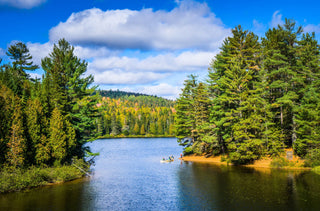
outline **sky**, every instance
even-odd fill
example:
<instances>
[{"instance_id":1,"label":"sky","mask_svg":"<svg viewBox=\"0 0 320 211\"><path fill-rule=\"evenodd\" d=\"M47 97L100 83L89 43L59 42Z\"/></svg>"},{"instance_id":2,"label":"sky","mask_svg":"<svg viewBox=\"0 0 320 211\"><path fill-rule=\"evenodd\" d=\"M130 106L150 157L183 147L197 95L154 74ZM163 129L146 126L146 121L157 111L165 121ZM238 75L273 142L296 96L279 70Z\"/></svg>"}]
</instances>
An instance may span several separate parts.
<instances>
[{"instance_id":1,"label":"sky","mask_svg":"<svg viewBox=\"0 0 320 211\"><path fill-rule=\"evenodd\" d=\"M198 75L200 80L205 82L210 64L219 50L224 39L231 35L231 29L240 24L245 29L252 31L261 37L270 28L283 24L285 18L295 19L297 24L303 26L305 32L315 32L318 39L320 35L320 17L318 10L320 5L317 1L275 0L266 1L232 0L132 0L0 0L0 17L1 21L0 34L0 56L4 62L10 62L5 53L9 46L19 41L26 43L35 64L41 65L41 59L47 56L52 50L53 46L59 39L64 38L74 46L76 56L88 62L87 75L92 74L95 79L95 85L99 85L99 89L112 89L156 95L170 99L176 99L179 95L185 79L191 74ZM44 71L40 69L30 73L31 76L40 78Z\"/></svg>"}]
</instances>

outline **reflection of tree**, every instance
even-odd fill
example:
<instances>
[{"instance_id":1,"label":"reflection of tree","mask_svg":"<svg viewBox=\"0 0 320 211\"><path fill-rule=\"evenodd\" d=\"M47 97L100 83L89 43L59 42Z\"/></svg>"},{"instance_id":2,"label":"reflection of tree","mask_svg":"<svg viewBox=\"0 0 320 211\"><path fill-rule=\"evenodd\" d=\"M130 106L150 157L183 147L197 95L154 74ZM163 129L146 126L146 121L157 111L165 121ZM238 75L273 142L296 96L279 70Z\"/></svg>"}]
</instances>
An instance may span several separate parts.
<instances>
[{"instance_id":1,"label":"reflection of tree","mask_svg":"<svg viewBox=\"0 0 320 211\"><path fill-rule=\"evenodd\" d=\"M318 178L316 188L313 184L314 176L310 172L303 174L298 171L272 170L268 171L257 171L252 168L218 165L198 163L183 163L178 174L179 178L179 196L181 208L204 210L212 209L225 210L231 210L248 209L252 210L271 209L307 209L310 205L302 200L310 201L308 199L315 200L318 198L309 195L314 194L320 190L320 177ZM320 207L316 201L313 204ZM306 181L305 176L311 177ZM312 185L312 191L308 191ZM306 184L300 185L301 182Z\"/></svg>"}]
</instances>

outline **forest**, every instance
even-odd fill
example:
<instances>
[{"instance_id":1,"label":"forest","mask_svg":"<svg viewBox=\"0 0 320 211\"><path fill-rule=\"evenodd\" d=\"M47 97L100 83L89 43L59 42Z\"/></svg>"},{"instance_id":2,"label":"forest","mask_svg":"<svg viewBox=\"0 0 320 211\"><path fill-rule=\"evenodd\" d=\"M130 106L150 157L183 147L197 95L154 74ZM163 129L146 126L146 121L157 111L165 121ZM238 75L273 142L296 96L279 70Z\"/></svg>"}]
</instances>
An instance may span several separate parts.
<instances>
[{"instance_id":1,"label":"forest","mask_svg":"<svg viewBox=\"0 0 320 211\"><path fill-rule=\"evenodd\" d=\"M260 38L252 32L245 30L239 25L232 30L232 35L224 40L221 50L211 62L206 81L199 81L196 75L191 75L185 80L182 92L177 100L175 121L176 129L176 135L180 144L184 146L184 154L226 155L228 160L235 164L246 164L265 156L277 157L287 148L293 148L295 154L303 158L310 156L319 156L320 130L320 47L314 33L303 33L302 27L297 27L294 20L286 19L285 24L268 30L264 37Z\"/></svg>"},{"instance_id":2,"label":"forest","mask_svg":"<svg viewBox=\"0 0 320 211\"><path fill-rule=\"evenodd\" d=\"M97 131L102 137L131 136L141 136L145 137L166 136L166 137L174 135L174 101L154 96L151 96L113 91L105 91L101 93L101 98L98 105L100 116L97 123Z\"/></svg>"},{"instance_id":3,"label":"forest","mask_svg":"<svg viewBox=\"0 0 320 211\"><path fill-rule=\"evenodd\" d=\"M66 40L62 39L53 48L52 52L41 61L41 67L44 71L42 78L38 79L31 78L28 72L41 68L32 63L32 56L24 43L18 42L10 46L6 54L11 59L12 63L1 64L0 75L0 116L1 120L0 127L0 166L11 166L15 168L25 168L31 166L58 166L72 163L72 159L83 159L86 154L91 154L90 150L84 145L89 141L93 140L100 136L128 136L132 135L153 136L173 136L173 125L174 101L157 97L120 91L111 91L97 90L97 87L92 85L94 80L93 75L83 76L87 69L87 62L80 59L74 55L74 48Z\"/></svg>"},{"instance_id":4,"label":"forest","mask_svg":"<svg viewBox=\"0 0 320 211\"><path fill-rule=\"evenodd\" d=\"M95 130L95 122L98 115L98 110L96 106L98 98L93 93L96 87L92 86L93 79L92 75L85 77L83 75L87 68L87 63L76 57L73 53L74 49L66 40L62 39L56 44L55 44L51 53L41 61L41 66L44 71L43 79L35 79L31 78L27 71L32 71L40 68L33 64L31 56L28 49L24 43L18 42L10 46L6 54L11 59L12 63L6 63L1 65L0 76L0 117L1 121L0 130L0 166L11 166L15 168L25 168L31 166L58 166L71 163L73 159L82 159L87 150L84 145L88 140L92 138Z\"/></svg>"}]
</instances>

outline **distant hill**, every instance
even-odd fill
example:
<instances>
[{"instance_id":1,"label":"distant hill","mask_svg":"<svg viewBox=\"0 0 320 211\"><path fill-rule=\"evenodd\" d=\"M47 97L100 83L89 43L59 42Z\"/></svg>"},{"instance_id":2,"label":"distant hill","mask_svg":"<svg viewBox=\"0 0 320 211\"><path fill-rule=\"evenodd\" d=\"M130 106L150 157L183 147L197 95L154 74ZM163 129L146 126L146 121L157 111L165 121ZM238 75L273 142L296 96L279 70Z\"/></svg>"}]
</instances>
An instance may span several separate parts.
<instances>
[{"instance_id":1,"label":"distant hill","mask_svg":"<svg viewBox=\"0 0 320 211\"><path fill-rule=\"evenodd\" d=\"M103 97L108 97L114 99L116 99L127 96L127 97L130 96L136 96L134 97L141 96L152 96L150 95L139 93L129 92L117 90L99 90L100 95Z\"/></svg>"},{"instance_id":2,"label":"distant hill","mask_svg":"<svg viewBox=\"0 0 320 211\"><path fill-rule=\"evenodd\" d=\"M98 106L101 114L97 123L98 132L102 137L117 136L146 136L150 137L159 136L174 136L174 115L175 111L174 107L175 101L166 99L160 97L137 93L120 91L106 90L100 90L99 92L101 97Z\"/></svg>"},{"instance_id":3,"label":"distant hill","mask_svg":"<svg viewBox=\"0 0 320 211\"><path fill-rule=\"evenodd\" d=\"M141 106L147 106L154 107L152 106L161 107L173 107L175 103L175 101L156 96L139 93L129 92L117 90L99 90L100 95L103 97L107 97L113 99L123 99L136 103Z\"/></svg>"}]
</instances>

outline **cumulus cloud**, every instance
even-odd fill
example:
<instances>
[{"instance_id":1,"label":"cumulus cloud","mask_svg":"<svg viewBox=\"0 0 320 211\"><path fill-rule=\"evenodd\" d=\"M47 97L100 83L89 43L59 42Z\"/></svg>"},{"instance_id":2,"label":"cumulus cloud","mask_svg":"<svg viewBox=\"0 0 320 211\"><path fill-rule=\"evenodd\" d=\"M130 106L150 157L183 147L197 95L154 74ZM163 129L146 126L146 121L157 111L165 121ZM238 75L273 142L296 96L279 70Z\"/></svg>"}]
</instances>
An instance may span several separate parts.
<instances>
[{"instance_id":1,"label":"cumulus cloud","mask_svg":"<svg viewBox=\"0 0 320 211\"><path fill-rule=\"evenodd\" d=\"M284 21L282 19L282 13L281 15L280 11L275 11L273 14L271 22L269 24L270 28L277 28L278 25L283 25L284 23Z\"/></svg>"},{"instance_id":2,"label":"cumulus cloud","mask_svg":"<svg viewBox=\"0 0 320 211\"><path fill-rule=\"evenodd\" d=\"M78 46L74 46L74 54L78 57L82 59L87 59L103 57L114 55L118 52L113 52L108 49L105 47L87 47L76 45ZM34 63L38 65L41 65L41 59L42 59L47 56L52 52L53 48L53 44L49 42L43 44L39 43L29 43L31 42L27 43L27 46L31 55L32 55Z\"/></svg>"},{"instance_id":3,"label":"cumulus cloud","mask_svg":"<svg viewBox=\"0 0 320 211\"><path fill-rule=\"evenodd\" d=\"M29 72L28 74L29 74L31 78L36 79L42 79L42 75L41 74Z\"/></svg>"},{"instance_id":4,"label":"cumulus cloud","mask_svg":"<svg viewBox=\"0 0 320 211\"><path fill-rule=\"evenodd\" d=\"M162 96L166 97L164 98L174 99L178 97L181 91L181 88L177 86L174 86L166 83L162 83L157 85L152 86L144 87L142 91L140 92L145 93L151 95Z\"/></svg>"},{"instance_id":5,"label":"cumulus cloud","mask_svg":"<svg viewBox=\"0 0 320 211\"><path fill-rule=\"evenodd\" d=\"M96 58L108 56L116 54L116 52L113 52L108 49L105 47L87 47L76 45L78 46L75 46L74 52L76 56L82 59L85 59Z\"/></svg>"},{"instance_id":6,"label":"cumulus cloud","mask_svg":"<svg viewBox=\"0 0 320 211\"><path fill-rule=\"evenodd\" d=\"M119 89L120 90L128 92L133 92L159 96L169 99L171 99L173 100L179 97L179 95L181 92L182 87L178 86L171 85L167 83L159 83L161 84L153 85L146 85L142 87L127 87Z\"/></svg>"},{"instance_id":7,"label":"cumulus cloud","mask_svg":"<svg viewBox=\"0 0 320 211\"><path fill-rule=\"evenodd\" d=\"M154 71L161 72L184 71L196 71L200 70L207 69L211 60L216 54L216 52L195 52L187 51L176 55L172 53L161 54L154 56L150 56L144 59L132 58L124 56L122 57L114 57L100 58L96 59L91 63L89 64L90 68L103 71L104 70L120 69L126 71Z\"/></svg>"},{"instance_id":8,"label":"cumulus cloud","mask_svg":"<svg viewBox=\"0 0 320 211\"><path fill-rule=\"evenodd\" d=\"M96 8L85 10L71 15L66 22L61 22L55 27L50 30L50 40L55 41L63 37L72 42L78 44L103 45L115 49L163 49L168 50L187 49L210 50L217 49L226 36L230 34L230 30L226 28L205 3L201 3L190 1L181 1L176 8L170 11L154 11L151 9L143 9L139 11L126 9L122 10L110 10L106 11Z\"/></svg>"},{"instance_id":9,"label":"cumulus cloud","mask_svg":"<svg viewBox=\"0 0 320 211\"><path fill-rule=\"evenodd\" d=\"M0 49L0 57L4 56L5 54L5 50L1 48Z\"/></svg>"},{"instance_id":10,"label":"cumulus cloud","mask_svg":"<svg viewBox=\"0 0 320 211\"><path fill-rule=\"evenodd\" d=\"M42 59L50 54L49 53L52 51L53 47L54 46L50 43L41 44L39 43L29 43L31 42L27 43L27 48L28 46L29 51L33 58L32 59L34 63L34 64L41 65L41 59Z\"/></svg>"},{"instance_id":11,"label":"cumulus cloud","mask_svg":"<svg viewBox=\"0 0 320 211\"><path fill-rule=\"evenodd\" d=\"M47 1L45 0L0 0L0 7L1 5L13 7L21 9L30 9L34 7L38 6L43 3Z\"/></svg>"},{"instance_id":12,"label":"cumulus cloud","mask_svg":"<svg viewBox=\"0 0 320 211\"><path fill-rule=\"evenodd\" d=\"M128 72L120 70L103 71L103 72L96 71L92 69L89 69L87 74L91 74L95 76L94 77L95 83L106 85L111 85L118 84L116 85L127 84L144 84L151 83L167 76L166 74L157 73L151 72Z\"/></svg>"},{"instance_id":13,"label":"cumulus cloud","mask_svg":"<svg viewBox=\"0 0 320 211\"><path fill-rule=\"evenodd\" d=\"M304 27L304 32L310 33L314 32L316 33L320 33L320 24L316 25L313 24L309 24Z\"/></svg>"}]
</instances>

